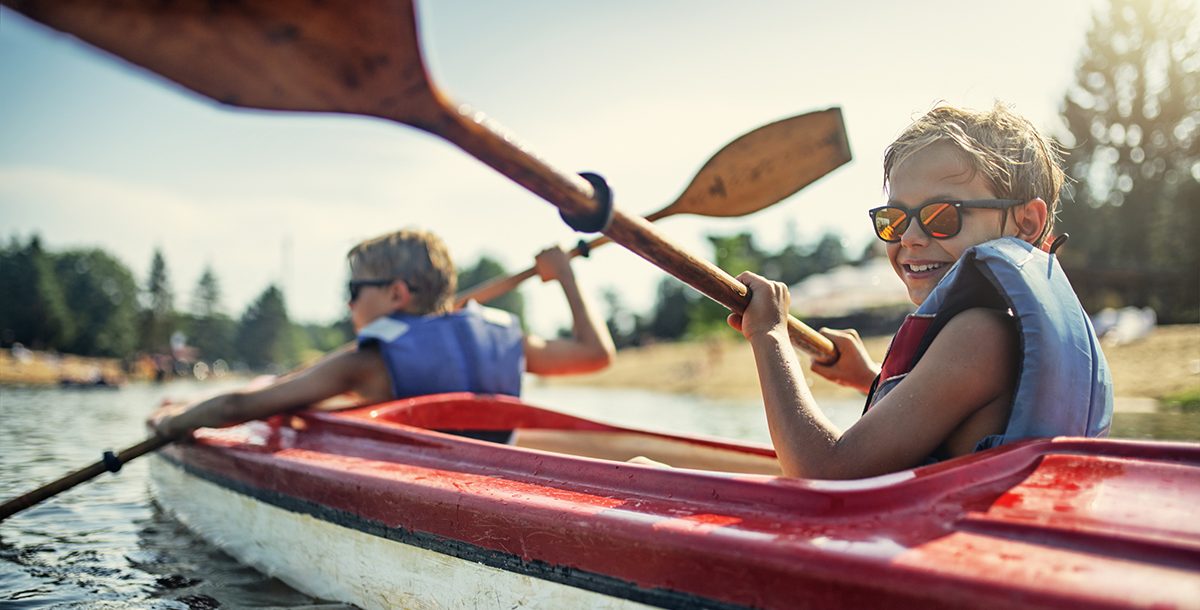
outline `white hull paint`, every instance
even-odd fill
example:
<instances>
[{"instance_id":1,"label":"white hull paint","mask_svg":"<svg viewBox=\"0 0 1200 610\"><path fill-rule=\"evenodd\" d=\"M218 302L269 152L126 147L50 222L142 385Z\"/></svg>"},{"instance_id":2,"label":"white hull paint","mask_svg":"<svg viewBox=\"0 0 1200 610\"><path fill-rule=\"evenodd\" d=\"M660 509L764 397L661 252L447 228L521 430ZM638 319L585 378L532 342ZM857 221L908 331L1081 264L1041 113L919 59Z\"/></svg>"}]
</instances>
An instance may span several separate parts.
<instances>
[{"instance_id":1,"label":"white hull paint","mask_svg":"<svg viewBox=\"0 0 1200 610\"><path fill-rule=\"evenodd\" d=\"M151 457L151 475L155 495L161 505L199 536L211 542L241 561L312 596L356 604L364 609L423 608L456 609L501 608L547 608L644 609L650 606L491 567L378 537L268 504L192 475L157 455Z\"/></svg>"}]
</instances>

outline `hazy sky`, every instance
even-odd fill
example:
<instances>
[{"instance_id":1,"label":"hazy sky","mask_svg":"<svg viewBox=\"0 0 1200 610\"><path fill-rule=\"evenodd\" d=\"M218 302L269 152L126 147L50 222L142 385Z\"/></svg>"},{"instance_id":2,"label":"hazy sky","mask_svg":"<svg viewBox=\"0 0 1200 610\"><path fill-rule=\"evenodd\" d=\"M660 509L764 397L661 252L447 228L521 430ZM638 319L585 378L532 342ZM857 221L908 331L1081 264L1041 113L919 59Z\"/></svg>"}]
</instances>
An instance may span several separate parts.
<instances>
[{"instance_id":1,"label":"hazy sky","mask_svg":"<svg viewBox=\"0 0 1200 610\"><path fill-rule=\"evenodd\" d=\"M753 230L760 246L776 250L791 233L808 241L828 230L840 231L854 253L872 239L864 210L881 202L881 151L905 125L940 100L978 108L1002 99L1052 133L1060 130L1057 110L1081 50L1095 0L852 2L476 2L441 0L417 3L425 52L433 77L451 97L489 115L546 160L563 171L596 171L608 178L620 209L645 215L673 202L705 160L735 137L773 120L834 105L842 107L855 160L788 200L743 220L674 216L659 223L668 236L709 259L705 234ZM211 265L222 284L225 308L236 317L271 281L283 284L293 319L329 322L344 312L345 251L359 240L406 226L426 227L444 236L460 265L489 253L515 272L532 264L532 255L549 244L577 241L550 206L457 149L417 130L373 119L259 112L225 108L3 9L0 13L0 239L39 233L50 249L97 245L115 254L144 282L154 247L164 251L179 308L185 308L204 265ZM575 267L597 306L604 287L617 287L629 308L649 309L662 272L613 244ZM558 292L533 280L526 284L527 316L534 328L549 333L569 318Z\"/></svg>"}]
</instances>

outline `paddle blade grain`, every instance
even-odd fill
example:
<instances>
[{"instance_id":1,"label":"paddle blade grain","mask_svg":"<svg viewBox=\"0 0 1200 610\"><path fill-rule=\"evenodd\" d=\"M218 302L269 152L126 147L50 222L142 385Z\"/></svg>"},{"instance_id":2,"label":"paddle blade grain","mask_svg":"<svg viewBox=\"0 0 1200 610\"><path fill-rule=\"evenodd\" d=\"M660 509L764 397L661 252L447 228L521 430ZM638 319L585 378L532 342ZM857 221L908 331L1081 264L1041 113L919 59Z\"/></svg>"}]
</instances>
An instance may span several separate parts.
<instances>
[{"instance_id":1,"label":"paddle blade grain","mask_svg":"<svg viewBox=\"0 0 1200 610\"><path fill-rule=\"evenodd\" d=\"M355 0L349 3L308 0L243 0L239 1L181 0L166 2L159 0L0 0L28 17L78 38L223 104L260 109L347 113L384 117L422 127L440 114L437 94L433 90L421 58L413 6L409 0Z\"/></svg>"},{"instance_id":2,"label":"paddle blade grain","mask_svg":"<svg viewBox=\"0 0 1200 610\"><path fill-rule=\"evenodd\" d=\"M740 217L765 208L795 193L850 160L851 156L840 107L787 118L761 127L741 136L726 146L702 167L696 178L669 209L672 214L686 213L716 217Z\"/></svg>"}]
</instances>

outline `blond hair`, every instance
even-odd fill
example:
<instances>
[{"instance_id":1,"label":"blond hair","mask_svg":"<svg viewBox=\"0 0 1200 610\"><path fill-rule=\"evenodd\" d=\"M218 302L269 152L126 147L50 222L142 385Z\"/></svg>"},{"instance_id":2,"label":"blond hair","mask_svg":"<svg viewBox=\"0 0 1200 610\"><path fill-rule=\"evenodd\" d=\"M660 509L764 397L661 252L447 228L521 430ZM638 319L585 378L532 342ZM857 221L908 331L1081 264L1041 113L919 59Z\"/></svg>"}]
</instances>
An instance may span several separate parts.
<instances>
[{"instance_id":1,"label":"blond hair","mask_svg":"<svg viewBox=\"0 0 1200 610\"><path fill-rule=\"evenodd\" d=\"M414 298L407 312L421 315L450 313L453 309L453 301L456 289L456 275L455 268L443 241L431 232L414 229L404 229L361 242L347 253L352 279L397 279L405 282Z\"/></svg>"},{"instance_id":2,"label":"blond hair","mask_svg":"<svg viewBox=\"0 0 1200 610\"><path fill-rule=\"evenodd\" d=\"M935 143L948 143L956 148L974 171L984 176L997 198L1028 201L1038 197L1046 202L1048 210L1047 219L1035 245L1040 245L1051 232L1060 206L1059 196L1066 176L1061 168L1062 152L1060 146L1046 138L1026 119L1014 113L1003 104L997 102L991 111L974 111L946 105L938 106L913 123L884 151L884 188L888 188L892 170L916 153Z\"/></svg>"}]
</instances>

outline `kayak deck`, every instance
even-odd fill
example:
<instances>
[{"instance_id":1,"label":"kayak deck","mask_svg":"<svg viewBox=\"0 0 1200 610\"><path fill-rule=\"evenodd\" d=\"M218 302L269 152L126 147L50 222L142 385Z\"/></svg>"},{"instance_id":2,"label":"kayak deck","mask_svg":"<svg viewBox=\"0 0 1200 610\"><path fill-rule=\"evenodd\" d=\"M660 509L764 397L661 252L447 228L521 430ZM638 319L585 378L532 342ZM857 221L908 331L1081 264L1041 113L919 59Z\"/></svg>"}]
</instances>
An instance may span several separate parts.
<instances>
[{"instance_id":1,"label":"kayak deck","mask_svg":"<svg viewBox=\"0 0 1200 610\"><path fill-rule=\"evenodd\" d=\"M350 529L538 579L658 606L771 607L1076 607L1194 607L1200 598L1200 523L1192 517L1200 495L1200 450L1195 445L1080 439L1030 441L928 467L853 482L779 479L770 447L633 430L532 407L514 399L461 394L418 398L335 413L308 413L199 433L197 442L165 449L166 459L191 475L281 508ZM682 468L660 468L623 462L637 454ZM464 434L510 439L509 445L470 438Z\"/></svg>"}]
</instances>

